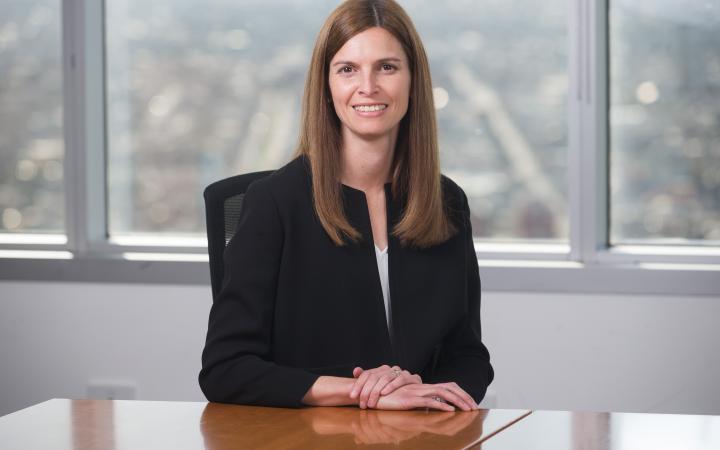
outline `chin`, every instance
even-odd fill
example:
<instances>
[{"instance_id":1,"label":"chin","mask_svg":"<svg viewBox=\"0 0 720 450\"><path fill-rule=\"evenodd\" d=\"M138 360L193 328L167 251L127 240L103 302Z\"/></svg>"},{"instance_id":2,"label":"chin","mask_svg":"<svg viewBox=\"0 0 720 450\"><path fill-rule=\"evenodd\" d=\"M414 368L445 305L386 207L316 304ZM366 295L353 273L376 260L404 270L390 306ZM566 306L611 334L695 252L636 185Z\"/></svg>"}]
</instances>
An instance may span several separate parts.
<instances>
[{"instance_id":1,"label":"chin","mask_svg":"<svg viewBox=\"0 0 720 450\"><path fill-rule=\"evenodd\" d=\"M356 130L354 134L366 140L375 140L383 138L391 135L391 130Z\"/></svg>"},{"instance_id":2,"label":"chin","mask_svg":"<svg viewBox=\"0 0 720 450\"><path fill-rule=\"evenodd\" d=\"M365 124L366 126L355 127L351 128L352 133L356 135L361 137L374 138L378 138L387 135L389 135L396 129L397 125L389 127L387 126L368 126Z\"/></svg>"}]
</instances>

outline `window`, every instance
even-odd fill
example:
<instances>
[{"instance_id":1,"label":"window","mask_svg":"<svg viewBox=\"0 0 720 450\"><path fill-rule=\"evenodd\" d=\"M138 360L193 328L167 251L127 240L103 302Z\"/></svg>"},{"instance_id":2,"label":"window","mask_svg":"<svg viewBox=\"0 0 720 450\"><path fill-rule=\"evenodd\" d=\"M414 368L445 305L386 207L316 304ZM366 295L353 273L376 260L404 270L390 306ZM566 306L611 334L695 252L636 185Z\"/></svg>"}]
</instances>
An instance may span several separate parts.
<instances>
[{"instance_id":1,"label":"window","mask_svg":"<svg viewBox=\"0 0 720 450\"><path fill-rule=\"evenodd\" d=\"M473 220L473 230L476 237L485 240L568 240L567 196L567 104L568 82L567 39L567 2L550 2L537 9L534 1L523 0L474 2L462 1L447 2L440 8L430 1L403 2L418 27L430 58L438 118L443 172L460 184L468 194Z\"/></svg>"},{"instance_id":2,"label":"window","mask_svg":"<svg viewBox=\"0 0 720 450\"><path fill-rule=\"evenodd\" d=\"M717 245L720 241L720 51L720 10L714 3L705 1L661 2L614 0L610 9L611 89L611 242L616 243L675 243L699 245Z\"/></svg>"},{"instance_id":3,"label":"window","mask_svg":"<svg viewBox=\"0 0 720 450\"><path fill-rule=\"evenodd\" d=\"M201 191L209 182L234 174L279 167L289 160L295 148L304 81L315 37L323 19L336 2L289 2L278 15L278 3L213 0L198 8L192 3L134 1L107 1L109 204L111 235L158 233L167 234L202 233L204 221ZM566 4L560 1L534 12L528 0L486 2L481 9L468 10L466 2L454 1L439 9L433 2L415 0L403 2L419 28L432 61L444 172L467 188L478 238L567 238L566 161L567 97ZM518 62L535 67L533 71L522 70Z\"/></svg>"},{"instance_id":4,"label":"window","mask_svg":"<svg viewBox=\"0 0 720 450\"><path fill-rule=\"evenodd\" d=\"M60 2L52 0L29 2L18 0L0 0L3 13L0 17L0 111L0 240L8 240L10 233L63 233L65 226L63 164L64 146L63 139L62 66L61 61Z\"/></svg>"},{"instance_id":5,"label":"window","mask_svg":"<svg viewBox=\"0 0 720 450\"><path fill-rule=\"evenodd\" d=\"M314 37L321 24L322 16L333 4L291 2L280 7L277 2L242 2L223 0L192 2L159 1L151 3L134 1L107 1L107 75L109 182L109 233L114 236L145 234L203 235L204 231L204 208L201 195L204 187L211 182L234 174L279 167L289 160L295 146L301 94Z\"/></svg>"},{"instance_id":6,"label":"window","mask_svg":"<svg viewBox=\"0 0 720 450\"><path fill-rule=\"evenodd\" d=\"M417 25L430 58L440 137L442 169L468 192L483 286L485 290L720 295L720 70L719 41L720 9L710 2L697 0L682 3L620 0L563 0L541 3L525 0L450 1L400 0ZM0 0L4 12L0 25L0 279L53 279L87 281L208 283L202 190L210 182L238 173L278 167L288 161L296 145L302 91L316 32L338 0L221 0L141 1Z\"/></svg>"}]
</instances>

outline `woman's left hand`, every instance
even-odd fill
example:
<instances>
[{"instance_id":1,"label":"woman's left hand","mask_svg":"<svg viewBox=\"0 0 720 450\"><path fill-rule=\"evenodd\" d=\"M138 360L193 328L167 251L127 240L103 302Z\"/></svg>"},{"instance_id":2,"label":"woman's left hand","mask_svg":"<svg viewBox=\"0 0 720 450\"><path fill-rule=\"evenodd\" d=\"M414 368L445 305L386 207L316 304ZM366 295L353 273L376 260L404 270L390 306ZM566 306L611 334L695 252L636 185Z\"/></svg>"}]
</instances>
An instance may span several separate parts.
<instances>
[{"instance_id":1,"label":"woman's left hand","mask_svg":"<svg viewBox=\"0 0 720 450\"><path fill-rule=\"evenodd\" d=\"M366 370L360 367L356 367L353 371L353 376L357 379L352 388L350 394L351 399L358 398L358 404L361 409L374 408L377 404L378 400L381 395L386 395L407 384L418 384L423 382L421 378L418 374L413 374L396 366L391 367L387 365L384 365L379 367Z\"/></svg>"}]
</instances>

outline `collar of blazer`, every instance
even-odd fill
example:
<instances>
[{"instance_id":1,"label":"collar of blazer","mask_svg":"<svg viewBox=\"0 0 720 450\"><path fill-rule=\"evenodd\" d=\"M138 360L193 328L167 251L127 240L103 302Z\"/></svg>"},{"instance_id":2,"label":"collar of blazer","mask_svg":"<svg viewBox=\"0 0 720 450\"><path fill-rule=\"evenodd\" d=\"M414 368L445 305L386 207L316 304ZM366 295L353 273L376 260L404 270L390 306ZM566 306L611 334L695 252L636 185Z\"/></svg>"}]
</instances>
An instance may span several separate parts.
<instances>
[{"instance_id":1,"label":"collar of blazer","mask_svg":"<svg viewBox=\"0 0 720 450\"><path fill-rule=\"evenodd\" d=\"M370 232L371 226L366 195L363 191L346 185L342 183L343 199L346 215L351 224L364 234ZM388 182L384 186L386 197L386 209L388 232L399 220L403 210L403 203L404 197L394 198L392 190L392 184ZM309 193L312 197L312 178L309 159L305 155L301 155L300 158L304 164Z\"/></svg>"}]
</instances>

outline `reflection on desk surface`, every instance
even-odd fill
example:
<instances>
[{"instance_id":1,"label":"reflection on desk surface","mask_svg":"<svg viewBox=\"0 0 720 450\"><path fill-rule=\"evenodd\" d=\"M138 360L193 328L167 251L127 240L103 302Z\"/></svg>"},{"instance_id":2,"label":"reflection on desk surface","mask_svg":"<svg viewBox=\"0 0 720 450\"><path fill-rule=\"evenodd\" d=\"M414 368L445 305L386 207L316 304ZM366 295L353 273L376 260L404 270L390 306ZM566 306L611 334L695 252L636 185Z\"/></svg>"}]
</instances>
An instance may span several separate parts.
<instances>
[{"instance_id":1,"label":"reflection on desk surface","mask_svg":"<svg viewBox=\"0 0 720 450\"><path fill-rule=\"evenodd\" d=\"M714 450L720 449L720 416L625 413L606 413L551 411L535 411L530 416L514 425L509 431L499 434L482 445L482 450L520 449L531 450Z\"/></svg>"},{"instance_id":2,"label":"reflection on desk surface","mask_svg":"<svg viewBox=\"0 0 720 450\"><path fill-rule=\"evenodd\" d=\"M484 410L465 412L361 410L355 407L289 409L186 402L73 400L57 400L48 401L0 418L0 449L51 450L74 449L130 450L197 449L219 450L230 449L340 449L371 446L375 449L387 448L400 449L460 449L469 447L507 431L507 427L530 412L519 410Z\"/></svg>"},{"instance_id":3,"label":"reflection on desk surface","mask_svg":"<svg viewBox=\"0 0 720 450\"><path fill-rule=\"evenodd\" d=\"M355 407L321 407L298 410L285 409L243 407L242 412L237 406L214 404L208 404L202 417L202 431L207 450L218 450L230 448L269 448L343 449L369 445L373 448L412 449L462 449L483 441L508 425L525 416L529 412L520 410L482 410L469 412L403 411L361 410ZM269 428L268 421L272 421L274 430L292 430L291 432L261 433Z\"/></svg>"}]
</instances>

